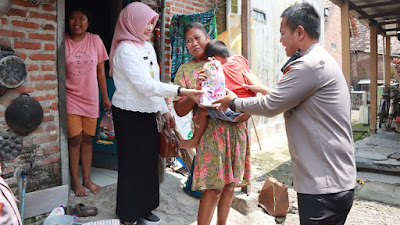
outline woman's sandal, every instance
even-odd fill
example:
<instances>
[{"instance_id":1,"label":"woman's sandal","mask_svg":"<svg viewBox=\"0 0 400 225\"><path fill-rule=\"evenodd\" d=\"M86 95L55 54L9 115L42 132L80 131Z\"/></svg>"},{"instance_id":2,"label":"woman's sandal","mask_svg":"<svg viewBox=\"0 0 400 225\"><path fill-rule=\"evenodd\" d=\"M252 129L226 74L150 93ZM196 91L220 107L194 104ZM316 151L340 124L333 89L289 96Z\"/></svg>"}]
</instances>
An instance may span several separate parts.
<instances>
[{"instance_id":1,"label":"woman's sandal","mask_svg":"<svg viewBox=\"0 0 400 225\"><path fill-rule=\"evenodd\" d=\"M86 206L81 203L79 203L74 206L68 206L66 210L66 214L69 215L80 217L96 216L98 213L98 211L96 207L90 206Z\"/></svg>"}]
</instances>

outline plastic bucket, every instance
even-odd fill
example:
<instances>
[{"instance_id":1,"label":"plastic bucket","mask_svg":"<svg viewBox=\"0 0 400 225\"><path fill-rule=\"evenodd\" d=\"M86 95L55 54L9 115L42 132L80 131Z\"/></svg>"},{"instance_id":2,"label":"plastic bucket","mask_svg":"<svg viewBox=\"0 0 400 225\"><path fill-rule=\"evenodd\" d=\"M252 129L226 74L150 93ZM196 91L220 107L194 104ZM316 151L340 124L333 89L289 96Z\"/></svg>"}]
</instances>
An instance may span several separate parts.
<instances>
[{"instance_id":1,"label":"plastic bucket","mask_svg":"<svg viewBox=\"0 0 400 225\"><path fill-rule=\"evenodd\" d=\"M73 225L74 221L74 217L73 216L65 215L56 215L58 216L53 216L45 219L45 220L43 225Z\"/></svg>"}]
</instances>

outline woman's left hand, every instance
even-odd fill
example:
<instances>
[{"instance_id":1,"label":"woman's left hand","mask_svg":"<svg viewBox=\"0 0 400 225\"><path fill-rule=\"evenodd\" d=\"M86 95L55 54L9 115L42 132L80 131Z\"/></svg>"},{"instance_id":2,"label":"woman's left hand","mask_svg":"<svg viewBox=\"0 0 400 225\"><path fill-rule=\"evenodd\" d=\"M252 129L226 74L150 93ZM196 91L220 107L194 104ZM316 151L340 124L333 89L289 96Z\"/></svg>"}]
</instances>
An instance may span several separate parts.
<instances>
[{"instance_id":1,"label":"woman's left hand","mask_svg":"<svg viewBox=\"0 0 400 225\"><path fill-rule=\"evenodd\" d=\"M176 127L175 121L174 118L170 112L167 112L163 114L165 121L165 125L168 129L169 128L175 129Z\"/></svg>"},{"instance_id":2,"label":"woman's left hand","mask_svg":"<svg viewBox=\"0 0 400 225\"><path fill-rule=\"evenodd\" d=\"M104 109L109 110L110 110L112 105L111 101L107 98L108 99L103 99L102 103L104 108Z\"/></svg>"},{"instance_id":3,"label":"woman's left hand","mask_svg":"<svg viewBox=\"0 0 400 225\"><path fill-rule=\"evenodd\" d=\"M244 113L242 113L234 119L234 122L238 122L239 125L247 121L247 120L252 116Z\"/></svg>"}]
</instances>

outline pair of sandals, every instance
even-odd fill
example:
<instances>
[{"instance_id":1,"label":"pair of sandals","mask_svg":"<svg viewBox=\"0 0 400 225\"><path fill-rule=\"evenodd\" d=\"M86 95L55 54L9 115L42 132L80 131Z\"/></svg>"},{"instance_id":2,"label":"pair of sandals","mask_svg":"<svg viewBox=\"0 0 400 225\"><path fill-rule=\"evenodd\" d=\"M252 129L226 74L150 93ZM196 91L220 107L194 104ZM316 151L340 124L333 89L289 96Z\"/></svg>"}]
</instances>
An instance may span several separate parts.
<instances>
[{"instance_id":1,"label":"pair of sandals","mask_svg":"<svg viewBox=\"0 0 400 225\"><path fill-rule=\"evenodd\" d=\"M79 203L74 206L68 206L66 209L66 214L69 215L80 217L84 217L95 216L98 214L98 210L96 207L92 206L86 206L81 203Z\"/></svg>"}]
</instances>

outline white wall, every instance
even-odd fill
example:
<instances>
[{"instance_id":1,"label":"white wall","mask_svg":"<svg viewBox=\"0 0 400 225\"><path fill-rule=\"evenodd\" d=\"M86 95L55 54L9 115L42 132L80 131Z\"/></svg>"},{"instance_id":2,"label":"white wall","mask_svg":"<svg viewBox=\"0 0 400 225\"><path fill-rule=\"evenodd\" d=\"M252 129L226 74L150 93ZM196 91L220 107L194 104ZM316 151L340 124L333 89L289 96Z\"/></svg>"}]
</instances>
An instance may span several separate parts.
<instances>
[{"instance_id":1,"label":"white wall","mask_svg":"<svg viewBox=\"0 0 400 225\"><path fill-rule=\"evenodd\" d=\"M286 55L285 51L280 42L280 31L279 33L281 19L280 16L285 9L296 2L302 2L298 0L282 0L278 1L274 0L251 0L252 9L265 13L266 17L265 21L257 19L254 19L252 25L252 45L251 70L261 79L263 83L269 87L274 87L280 79L282 75L280 69L288 59ZM279 134L285 133L284 122L282 114L273 118L259 117L254 117L257 130L261 139L267 139ZM321 17L321 42L323 42L324 21L323 12L323 0L311 0L310 2L317 10ZM258 146L254 134L254 129L252 129L253 136L252 139L252 146Z\"/></svg>"}]
</instances>

